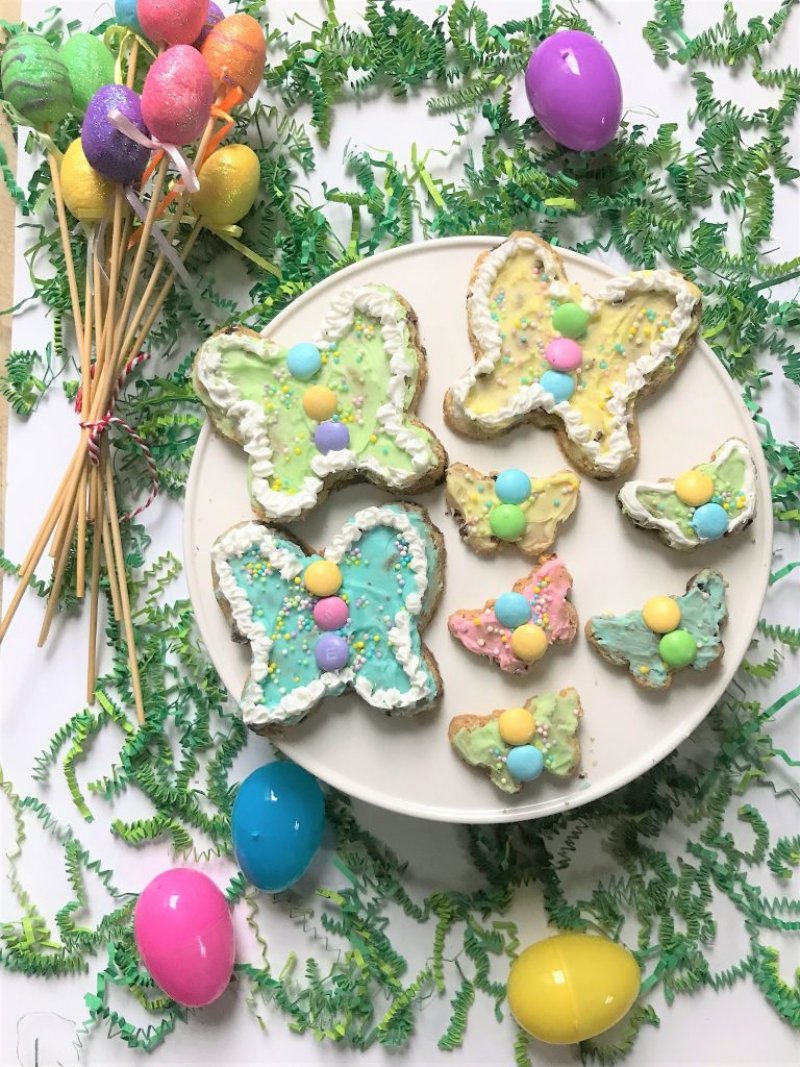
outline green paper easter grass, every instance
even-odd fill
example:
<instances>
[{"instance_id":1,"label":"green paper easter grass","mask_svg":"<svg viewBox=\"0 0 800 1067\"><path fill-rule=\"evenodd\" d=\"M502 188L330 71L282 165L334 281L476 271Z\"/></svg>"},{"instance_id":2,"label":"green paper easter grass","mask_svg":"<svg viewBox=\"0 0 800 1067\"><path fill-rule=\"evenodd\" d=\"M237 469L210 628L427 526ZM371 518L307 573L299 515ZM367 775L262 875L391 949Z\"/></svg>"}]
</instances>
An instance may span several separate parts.
<instances>
[{"instance_id":1,"label":"green paper easter grass","mask_svg":"<svg viewBox=\"0 0 800 1067\"><path fill-rule=\"evenodd\" d=\"M593 7L574 10L544 1L516 19L496 23L483 8L456 0L428 21L397 3L365 3L365 25L344 25L330 0L312 25L297 18L287 33L270 30L269 105L251 101L233 139L249 139L260 158L263 196L244 223L249 247L281 269L280 280L243 263L251 288L246 324L259 331L294 298L351 261L411 240L416 224L426 237L530 230L586 253L612 248L637 270L665 261L704 290L703 335L741 389L762 438L777 520L786 530L800 530L800 448L776 438L761 407L763 389L800 385L800 308L777 286L800 276L800 260L773 257L776 187L800 177L787 137L800 105L800 68L770 66L794 8L776 0L771 16L742 20L728 3L719 21L693 37L683 28L683 0L654 3L641 47L689 78L696 98L690 136L682 141L668 111L651 131L629 114L616 141L593 156L566 152L541 136L536 120L514 118L511 81L519 78L535 42L562 26L592 30ZM521 945L511 909L538 892L552 926L624 936L643 968L643 994L619 1033L584 1043L580 1054L591 1063L635 1062L638 1032L660 1022L650 999L657 992L676 1004L703 988L720 994L743 982L759 992L779 1020L800 1029L800 989L775 945L800 935L796 839L775 836L768 823L772 810L800 801L787 773L800 762L772 742L772 721L797 706L796 662L800 634L769 604L751 655L757 666L782 653L769 702L760 702L766 679L744 671L688 746L621 791L573 812L520 825L471 827L464 832L482 888L418 894L402 862L360 827L346 797L327 797L338 865L336 884L311 896L260 897L234 876L228 888L258 947L256 961L236 966L241 993L264 1028L282 1026L356 1049L410 1046L417 1061L437 1057L414 1031L419 1009L441 1015L441 1049L470 1044L470 1006L484 996L504 1016L502 973ZM0 782L16 840L7 866L14 898L0 928L0 964L30 976L32 997L45 991L37 976L84 975L86 1015L75 1040L96 1029L141 1051L159 1047L176 1027L202 1024L153 988L134 951L130 917L133 894L110 888L102 916L80 917L80 878L96 863L116 887L107 866L116 849L170 841L184 860L230 854L229 817L237 782L236 756L249 741L199 643L188 602L169 600L174 560L154 561L141 525L124 530L129 566L137 578L133 609L149 715L144 729L135 728L124 640L113 623L106 632L112 660L93 709L81 709L59 729L26 783ZM155 366L126 385L120 412L149 441L164 490L180 498L202 418L181 336L188 328L201 337L240 318L242 311L215 289L211 267L224 245L203 231L187 263L204 299L195 305L177 287L150 336ZM309 203L303 181L339 121L338 102L425 93L430 113L451 116L453 133L436 150L401 157L352 147L343 188L326 188L324 204ZM70 360L60 329L70 305L57 232L39 212L51 195L46 165L23 191L0 160L2 178L37 234L31 265L35 294L54 314L53 359ZM58 909L63 925L45 921L34 886L22 887L16 865L27 834L48 837L74 887ZM52 390L43 338L39 363L24 358L5 380L23 413L38 419L37 401ZM717 96L717 63L757 82L770 101L752 112ZM120 497L133 502L147 485L147 474L122 435L114 440ZM720 971L709 962L717 933L715 895L726 901L726 943L737 928L745 935L745 952ZM409 935L392 924L397 912L429 933L430 962L413 974L398 947ZM112 730L119 755L88 785L77 772L96 738ZM277 959L267 945L272 908L297 926L297 958ZM586 839L601 843L607 864L576 894L569 877ZM463 172L437 176L439 160L454 156L479 120L488 130ZM65 775L76 810L56 817L38 794L51 776ZM86 818L106 819L109 839L98 860L81 849L75 829ZM106 811L125 792L147 799L155 814L126 824ZM537 1058L527 1038L498 1035L498 1055L523 1067ZM350 234L335 233L327 203L348 208ZM78 132L71 117L52 133L62 151ZM52 13L36 30L58 45L63 29ZM713 223L704 217L713 200L721 202L727 220ZM21 150L34 151L38 138L16 130ZM84 241L75 234L72 253L81 265ZM782 559L780 583L797 580ZM575 240L576 219L591 225Z\"/></svg>"}]
</instances>

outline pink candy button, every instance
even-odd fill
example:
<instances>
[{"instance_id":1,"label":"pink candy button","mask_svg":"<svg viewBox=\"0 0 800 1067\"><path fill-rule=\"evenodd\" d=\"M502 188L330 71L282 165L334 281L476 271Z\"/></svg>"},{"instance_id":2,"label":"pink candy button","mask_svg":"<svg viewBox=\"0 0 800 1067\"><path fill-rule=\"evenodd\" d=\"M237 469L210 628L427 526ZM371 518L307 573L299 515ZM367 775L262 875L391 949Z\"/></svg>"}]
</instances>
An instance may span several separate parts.
<instances>
[{"instance_id":1,"label":"pink candy button","mask_svg":"<svg viewBox=\"0 0 800 1067\"><path fill-rule=\"evenodd\" d=\"M348 606L342 598L337 596L331 596L318 600L313 609L313 615L315 623L320 629L325 631L338 630L345 626L349 616Z\"/></svg>"},{"instance_id":2,"label":"pink candy button","mask_svg":"<svg viewBox=\"0 0 800 1067\"><path fill-rule=\"evenodd\" d=\"M582 349L576 341L565 337L551 339L546 348L544 355L549 364L558 371L567 372L574 370L580 366L582 361Z\"/></svg>"}]
</instances>

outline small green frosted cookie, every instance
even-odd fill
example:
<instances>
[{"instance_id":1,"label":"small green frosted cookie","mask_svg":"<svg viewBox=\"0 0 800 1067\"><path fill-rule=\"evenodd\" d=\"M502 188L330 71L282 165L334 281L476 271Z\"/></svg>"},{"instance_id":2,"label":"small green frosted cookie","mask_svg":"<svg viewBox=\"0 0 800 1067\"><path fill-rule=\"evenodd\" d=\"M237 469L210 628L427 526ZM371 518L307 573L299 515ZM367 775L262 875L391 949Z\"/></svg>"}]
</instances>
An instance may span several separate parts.
<instances>
[{"instance_id":1,"label":"small green frosted cookie","mask_svg":"<svg viewBox=\"0 0 800 1067\"><path fill-rule=\"evenodd\" d=\"M573 687L558 692L531 697L523 706L497 710L486 716L460 715L453 718L448 729L448 737L457 754L469 765L486 769L493 784L502 791L510 794L517 793L525 782L535 779L545 770L559 778L566 778L574 775L580 765L581 751L577 733L583 713L578 693Z\"/></svg>"},{"instance_id":2,"label":"small green frosted cookie","mask_svg":"<svg viewBox=\"0 0 800 1067\"><path fill-rule=\"evenodd\" d=\"M618 493L618 502L624 514L636 525L654 530L668 546L678 550L691 550L708 541L730 536L743 530L750 524L755 514L756 500L756 473L753 458L745 442L737 438L730 438L720 446L709 461L684 472L672 480L666 479L654 482L636 480L627 482Z\"/></svg>"},{"instance_id":3,"label":"small green frosted cookie","mask_svg":"<svg viewBox=\"0 0 800 1067\"><path fill-rule=\"evenodd\" d=\"M681 596L653 596L641 608L622 615L601 615L590 618L585 627L586 636L596 651L611 664L627 667L637 684L647 688L669 688L675 671L690 667L697 671L703 671L720 660L725 652L719 631L727 618L726 582L718 572L707 569L700 572L689 580L685 594Z\"/></svg>"}]
</instances>

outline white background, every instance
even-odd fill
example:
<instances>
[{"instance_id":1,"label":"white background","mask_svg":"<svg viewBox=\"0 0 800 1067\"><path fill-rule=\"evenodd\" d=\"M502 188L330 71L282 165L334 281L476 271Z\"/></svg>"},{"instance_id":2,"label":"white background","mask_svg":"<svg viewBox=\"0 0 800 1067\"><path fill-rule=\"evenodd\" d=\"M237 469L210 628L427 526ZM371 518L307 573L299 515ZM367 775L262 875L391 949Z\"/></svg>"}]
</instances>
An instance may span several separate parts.
<instances>
[{"instance_id":1,"label":"white background","mask_svg":"<svg viewBox=\"0 0 800 1067\"><path fill-rule=\"evenodd\" d=\"M472 1013L464 1049L448 1055L435 1050L449 1014L447 998L433 997L420 1014L418 1032L408 1051L394 1054L376 1048L364 1055L290 1034L283 1018L267 1015L268 1031L263 1033L244 1003L243 989L232 987L219 1003L199 1014L149 1058L158 1064L321 1065L356 1062L364 1065L452 1063L460 1067L512 1063L513 1026L494 1022L489 1002L480 996ZM35 649L42 606L32 598L23 605L2 654L2 765L20 793L31 791L30 764L58 727L83 705L85 623L58 624L45 652ZM638 1065L787 1065L799 1063L798 1035L782 1022L748 981L723 994L704 992L667 1008L658 994L651 999L662 1017L660 1029L645 1028L629 1061ZM39 1064L131 1064L143 1058L97 1030L78 1053L72 1048L73 1022L59 1023L53 1012L74 1022L85 1018L82 996L92 979L29 980L0 971L0 1065L33 1064L33 1039L38 1038ZM658 68L641 37L641 28L653 12L650 4L617 0L612 5L584 4L581 9L610 50L621 72L627 107L652 129L661 121L678 121L686 145L695 140L685 118L695 103L685 68ZM61 473L66 449L74 432L74 418L53 392L44 409L28 425L11 421L5 550L12 559L22 556ZM422 94L402 103L387 98L337 109L331 148L318 156L318 171L307 181L313 203L321 200L319 182L349 187L341 162L345 146L390 149L398 160L409 160L412 142L422 150L451 144L451 117L429 118ZM361 822L408 861L418 896L437 888L471 889L479 883L466 854L464 830L387 814L358 804ZM135 851L117 845L109 836L110 808L95 801L96 822L82 826L58 770L43 795L57 817L72 824L84 845L114 868L116 884L136 891L169 862L165 845ZM32 822L32 831L20 875L46 916L72 895L57 857ZM747 951L740 916L719 897L715 902L720 934L709 961L716 970L741 959ZM276 971L293 948L302 958L312 950L298 927L266 901L262 912ZM800 253L800 214L795 190L778 191L775 259L787 259ZM777 435L790 438L800 422L800 392L781 383L780 374L766 392L767 410ZM579 854L565 879L568 896L576 900L612 868L597 850ZM180 508L160 500L145 517L157 549L180 546ZM534 888L519 892L511 916L518 923L523 944L546 932L539 891ZM753 110L774 100L774 94L715 69L716 92ZM433 930L403 922L398 935L412 975L426 962ZM51 331L38 312L30 309L15 319L14 348L41 346ZM796 63L800 42L800 13L795 12L774 53L763 55L767 67ZM758 805L770 819L774 836L797 832L797 808L789 802L769 803L761 792ZM789 621L797 586L789 578L771 596L769 617ZM691 1L686 29L691 34L717 20L722 4ZM797 942L774 935L768 941L780 949L782 978L791 983L800 959ZM796 752L798 730L789 707L774 724L777 743ZM575 1062L573 1050L530 1045L535 1064L552 1065ZM302 882L307 891L337 881L323 853ZM269 5L276 23L284 11L300 8L309 19L321 18L322 5L313 0ZM484 4L494 18L527 14L536 3L494 1ZM73 2L68 13L90 23L109 16L108 6ZM681 853L688 832L678 825L657 845ZM798 662L789 658L781 684L758 691L760 700L789 687ZM737 3L743 25L750 14L771 14L778 3ZM106 767L115 750L110 736L96 746L96 767ZM457 174L461 160L431 158L431 169L444 175ZM16 300L28 293L27 271L17 250ZM784 536L777 544L783 560L797 558L797 543ZM243 773L261 761L252 744L238 769ZM362 5L341 0L336 7L343 22ZM18 914L4 885L0 916ZM434 0L416 0L408 5L425 16L435 8ZM112 813L128 819L138 814L125 798ZM9 848L11 827L3 807L3 849ZM223 885L229 871L221 865L209 870ZM520 83L514 102L520 116L526 112ZM766 893L789 891L766 876ZM78 772L83 782L93 777L91 761ZM25 4L28 20L46 5ZM484 129L478 123L471 142L477 147ZM798 157L798 129L795 125L792 150ZM734 811L725 829L736 830ZM342 225L349 225L349 212L341 211Z\"/></svg>"}]
</instances>

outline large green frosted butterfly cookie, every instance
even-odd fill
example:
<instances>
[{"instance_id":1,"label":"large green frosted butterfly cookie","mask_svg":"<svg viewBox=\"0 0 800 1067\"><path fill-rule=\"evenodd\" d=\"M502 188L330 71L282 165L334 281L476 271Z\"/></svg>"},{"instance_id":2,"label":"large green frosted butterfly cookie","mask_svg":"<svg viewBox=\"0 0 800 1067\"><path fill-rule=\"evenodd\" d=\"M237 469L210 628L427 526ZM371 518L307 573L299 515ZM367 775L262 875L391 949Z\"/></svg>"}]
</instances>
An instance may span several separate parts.
<instances>
[{"instance_id":1,"label":"large green frosted butterfly cookie","mask_svg":"<svg viewBox=\"0 0 800 1067\"><path fill-rule=\"evenodd\" d=\"M242 327L231 327L212 336L200 349L194 367L195 386L218 431L240 444L248 456L249 491L254 512L265 519L295 519L312 508L336 485L363 478L394 492L420 491L443 479L447 456L434 434L413 416L425 376L425 353L418 338L415 313L393 289L378 285L367 285L342 293L333 302L317 338L286 349L264 336Z\"/></svg>"}]
</instances>

